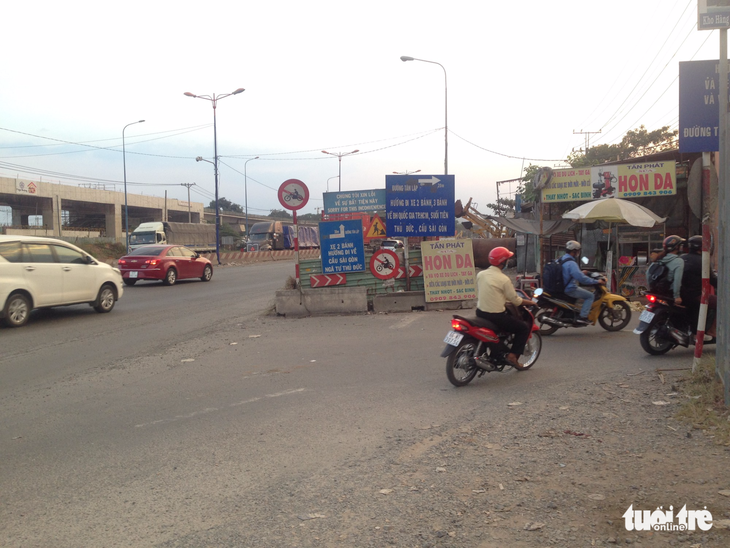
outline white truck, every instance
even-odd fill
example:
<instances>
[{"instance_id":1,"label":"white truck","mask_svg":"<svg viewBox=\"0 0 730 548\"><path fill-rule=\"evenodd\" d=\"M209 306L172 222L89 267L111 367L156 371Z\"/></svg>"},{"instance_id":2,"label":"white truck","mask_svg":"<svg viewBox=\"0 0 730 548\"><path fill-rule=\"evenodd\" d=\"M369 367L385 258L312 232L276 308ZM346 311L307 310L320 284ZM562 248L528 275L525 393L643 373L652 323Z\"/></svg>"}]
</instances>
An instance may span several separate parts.
<instances>
[{"instance_id":1,"label":"white truck","mask_svg":"<svg viewBox=\"0 0 730 548\"><path fill-rule=\"evenodd\" d=\"M130 235L129 239L130 249L133 250L141 246L150 244L173 245L182 245L200 253L212 252L216 251L216 228L214 224L196 223L162 222L146 222L140 224Z\"/></svg>"}]
</instances>

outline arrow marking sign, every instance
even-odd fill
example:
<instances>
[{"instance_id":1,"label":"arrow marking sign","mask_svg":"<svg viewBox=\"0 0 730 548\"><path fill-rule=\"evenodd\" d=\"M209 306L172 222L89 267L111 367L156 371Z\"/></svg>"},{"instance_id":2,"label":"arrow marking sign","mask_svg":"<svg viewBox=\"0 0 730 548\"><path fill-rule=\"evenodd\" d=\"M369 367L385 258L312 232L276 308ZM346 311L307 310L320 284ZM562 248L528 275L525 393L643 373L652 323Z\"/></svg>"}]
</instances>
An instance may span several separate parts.
<instances>
[{"instance_id":1,"label":"arrow marking sign","mask_svg":"<svg viewBox=\"0 0 730 548\"><path fill-rule=\"evenodd\" d=\"M423 184L430 185L437 184L441 180L436 177L432 175L430 178L426 179L418 179L419 184Z\"/></svg>"},{"instance_id":2,"label":"arrow marking sign","mask_svg":"<svg viewBox=\"0 0 730 548\"><path fill-rule=\"evenodd\" d=\"M346 284L346 275L342 274L334 274L330 275L310 275L310 284L312 288Z\"/></svg>"},{"instance_id":3,"label":"arrow marking sign","mask_svg":"<svg viewBox=\"0 0 730 548\"><path fill-rule=\"evenodd\" d=\"M423 268L419 265L409 265L409 278L418 277L423 275ZM398 271L397 275L394 277L398 279L405 278L405 269L401 266Z\"/></svg>"}]
</instances>

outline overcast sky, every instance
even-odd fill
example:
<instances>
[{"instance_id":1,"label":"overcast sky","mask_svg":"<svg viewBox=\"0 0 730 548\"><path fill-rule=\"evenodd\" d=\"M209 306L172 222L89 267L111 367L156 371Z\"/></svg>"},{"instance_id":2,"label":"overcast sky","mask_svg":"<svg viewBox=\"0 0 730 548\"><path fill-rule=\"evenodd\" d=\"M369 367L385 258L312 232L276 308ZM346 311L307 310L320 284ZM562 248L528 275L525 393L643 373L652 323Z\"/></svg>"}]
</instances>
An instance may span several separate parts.
<instances>
[{"instance_id":1,"label":"overcast sky","mask_svg":"<svg viewBox=\"0 0 730 548\"><path fill-rule=\"evenodd\" d=\"M448 167L456 182L456 198L466 202L471 196L481 212L496 198L496 182L520 177L530 163L554 167L586 142L586 131L591 145L617 143L626 132L643 124L650 130L678 123L678 62L719 58L719 32L697 30L697 0L529 0L514 2L375 0L366 3L335 1L202 2L155 0L115 3L72 0L56 2L26 0L3 6L3 67L0 76L0 176L76 184L101 183L123 191L122 129L131 122L146 120L125 130L128 192L187 199L186 183L194 183L192 200L207 204L214 198L213 166L194 157L214 158L212 103L182 95L222 95L243 87L246 92L219 100L217 111L218 152L220 159L220 196L245 206L244 173L248 173L248 209L255 214L281 208L276 192L283 180L300 179L310 188L310 203L299 213L311 213L322 207L322 192L338 190L338 159L320 152L361 152L342 158L342 191L384 188L387 173L421 170L424 175L444 173L445 87L448 91ZM401 62L404 54L443 65L415 61ZM508 193L511 185L501 185L500 194Z\"/></svg>"}]
</instances>

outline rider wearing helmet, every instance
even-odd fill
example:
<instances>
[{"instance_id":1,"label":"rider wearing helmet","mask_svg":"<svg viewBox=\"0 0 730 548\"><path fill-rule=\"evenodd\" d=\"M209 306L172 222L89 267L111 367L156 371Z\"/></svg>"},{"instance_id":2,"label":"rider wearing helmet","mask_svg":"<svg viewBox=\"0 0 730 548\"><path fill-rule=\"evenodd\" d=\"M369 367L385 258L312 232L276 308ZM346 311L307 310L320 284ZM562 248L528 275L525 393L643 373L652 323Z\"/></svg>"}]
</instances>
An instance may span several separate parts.
<instances>
[{"instance_id":1,"label":"rider wearing helmet","mask_svg":"<svg viewBox=\"0 0 730 548\"><path fill-rule=\"evenodd\" d=\"M701 254L702 250L703 240L701 234L690 237L687 241L688 252L680 257L684 263L680 293L682 304L687 307L687 310L694 330L699 316L700 301L702 289L702 259ZM708 314L708 320L707 325L712 327L716 305L716 295L709 295L708 304L711 314ZM714 272L710 271L710 282L713 287L717 288L717 278Z\"/></svg>"},{"instance_id":2,"label":"rider wearing helmet","mask_svg":"<svg viewBox=\"0 0 730 548\"><path fill-rule=\"evenodd\" d=\"M686 241L678 235L669 235L663 241L662 246L663 252L656 261L667 266L668 271L667 274L667 280L671 286L672 295L676 304L682 304L681 289L685 262L677 255Z\"/></svg>"},{"instance_id":3,"label":"rider wearing helmet","mask_svg":"<svg viewBox=\"0 0 730 548\"><path fill-rule=\"evenodd\" d=\"M591 285L605 284L605 280L591 278L583 273L577 263L577 258L580 254L582 245L575 240L571 240L566 243L565 248L566 252L560 260L562 267L563 279L565 288L564 293L569 296L578 299L583 299L583 303L580 311L580 316L575 322L580 325L588 325L590 322L588 318L594 299L594 293L586 289L579 287L578 284Z\"/></svg>"},{"instance_id":4,"label":"rider wearing helmet","mask_svg":"<svg viewBox=\"0 0 730 548\"><path fill-rule=\"evenodd\" d=\"M510 314L506 309L505 303L510 302L517 306L524 305L537 305L532 301L522 299L516 292L511 280L502 272L513 253L504 247L496 247L490 251L489 258L490 267L479 272L476 277L477 293L477 306L476 315L492 322L500 328L515 335L511 350L507 357L507 361L514 366L519 365L518 356L522 354L531 331L531 326Z\"/></svg>"}]
</instances>

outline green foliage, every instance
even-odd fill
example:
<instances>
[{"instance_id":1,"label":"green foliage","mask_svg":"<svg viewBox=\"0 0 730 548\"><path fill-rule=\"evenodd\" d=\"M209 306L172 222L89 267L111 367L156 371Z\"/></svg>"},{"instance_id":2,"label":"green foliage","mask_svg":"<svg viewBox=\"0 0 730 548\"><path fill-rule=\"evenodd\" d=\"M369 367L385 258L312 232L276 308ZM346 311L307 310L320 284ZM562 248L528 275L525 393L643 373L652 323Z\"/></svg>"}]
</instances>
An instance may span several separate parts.
<instances>
[{"instance_id":1,"label":"green foliage","mask_svg":"<svg viewBox=\"0 0 730 548\"><path fill-rule=\"evenodd\" d=\"M241 231L227 223L222 223L220 227L219 232L221 237L226 236L232 236L239 239L241 235Z\"/></svg>"},{"instance_id":2,"label":"green foliage","mask_svg":"<svg viewBox=\"0 0 730 548\"><path fill-rule=\"evenodd\" d=\"M321 216L317 214L311 213L306 213L308 214L298 215L298 220L301 221L313 222L317 222L321 220Z\"/></svg>"},{"instance_id":3,"label":"green foliage","mask_svg":"<svg viewBox=\"0 0 730 548\"><path fill-rule=\"evenodd\" d=\"M230 201L224 197L219 197L218 202L219 207L224 211L240 213L244 212L243 208L238 204L234 203ZM216 204L215 199L210 202L209 208L214 209L215 211Z\"/></svg>"},{"instance_id":4,"label":"green foliage","mask_svg":"<svg viewBox=\"0 0 730 548\"><path fill-rule=\"evenodd\" d=\"M650 132L642 125L638 129L628 131L619 144L610 145L598 145L588 149L587 154L580 152L575 152L570 155L567 160L572 167L580 167L598 165L611 161L626 160L676 148L678 130L669 131L670 125Z\"/></svg>"},{"instance_id":5,"label":"green foliage","mask_svg":"<svg viewBox=\"0 0 730 548\"><path fill-rule=\"evenodd\" d=\"M281 219L291 219L292 217L291 213L289 211L282 209L271 209L270 212L269 217Z\"/></svg>"}]
</instances>

